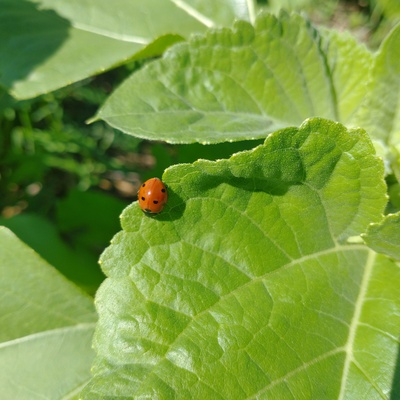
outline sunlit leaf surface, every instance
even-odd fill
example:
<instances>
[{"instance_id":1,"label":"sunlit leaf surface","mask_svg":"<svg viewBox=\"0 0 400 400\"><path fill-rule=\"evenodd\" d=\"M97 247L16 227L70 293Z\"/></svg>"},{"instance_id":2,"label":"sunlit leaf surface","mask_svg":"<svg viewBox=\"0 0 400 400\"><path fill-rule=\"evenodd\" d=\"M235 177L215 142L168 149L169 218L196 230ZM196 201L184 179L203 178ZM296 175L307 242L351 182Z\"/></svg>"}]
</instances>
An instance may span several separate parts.
<instances>
[{"instance_id":1,"label":"sunlit leaf surface","mask_svg":"<svg viewBox=\"0 0 400 400\"><path fill-rule=\"evenodd\" d=\"M386 202L383 166L365 132L361 130L347 130L340 124L311 118L298 128L287 129L271 134L263 145L216 162L200 160L192 164L177 165L167 170L163 178L169 189L169 201L162 213L152 218L144 215L136 202L125 210L121 219L123 229L102 256L102 268L108 277L98 292L96 302L100 318L94 340L97 357L94 367L94 377L83 393L83 399L171 398L184 399L361 399L387 398L399 391L396 369L400 320L400 273L398 265L361 244L350 244L346 240L365 231L371 221L380 222Z\"/></svg>"}]
</instances>

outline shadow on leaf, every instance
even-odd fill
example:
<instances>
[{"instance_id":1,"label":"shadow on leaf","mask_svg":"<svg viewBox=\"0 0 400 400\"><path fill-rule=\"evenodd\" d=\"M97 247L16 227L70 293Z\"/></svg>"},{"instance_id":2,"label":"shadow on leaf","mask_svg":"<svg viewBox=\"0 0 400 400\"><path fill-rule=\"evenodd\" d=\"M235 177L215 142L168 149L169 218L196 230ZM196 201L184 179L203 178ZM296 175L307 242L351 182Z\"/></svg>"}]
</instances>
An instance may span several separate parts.
<instances>
[{"instance_id":1,"label":"shadow on leaf","mask_svg":"<svg viewBox=\"0 0 400 400\"><path fill-rule=\"evenodd\" d=\"M1 8L0 19L0 25L2 28L0 34L0 54L7 55L0 58L0 82L7 88L11 88L15 82L22 80L28 76L33 71L35 67L41 64L59 49L62 43L66 40L70 26L69 21L61 17L52 10L39 9L39 5L23 0L18 1L12 0L2 0L0 3Z\"/></svg>"}]
</instances>

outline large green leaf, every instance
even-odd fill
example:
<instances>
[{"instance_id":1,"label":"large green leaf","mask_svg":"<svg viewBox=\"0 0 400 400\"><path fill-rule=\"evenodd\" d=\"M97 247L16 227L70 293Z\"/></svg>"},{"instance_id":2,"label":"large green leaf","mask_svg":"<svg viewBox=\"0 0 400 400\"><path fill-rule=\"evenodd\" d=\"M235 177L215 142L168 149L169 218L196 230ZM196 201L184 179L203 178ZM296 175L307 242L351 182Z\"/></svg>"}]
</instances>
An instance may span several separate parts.
<instances>
[{"instance_id":1,"label":"large green leaf","mask_svg":"<svg viewBox=\"0 0 400 400\"><path fill-rule=\"evenodd\" d=\"M121 63L133 57L156 55L161 54L167 47L194 32L200 32L210 26L230 24L235 17L246 19L250 18L249 14L253 11L252 0L226 0L215 2L211 0L112 0L58 0L0 0L0 84L10 89L12 94L19 98L27 98L56 89L87 77Z\"/></svg>"},{"instance_id":2,"label":"large green leaf","mask_svg":"<svg viewBox=\"0 0 400 400\"><path fill-rule=\"evenodd\" d=\"M112 243L102 256L102 267L107 276L95 299L100 316L94 342L97 353L93 379L83 392L84 400L141 398L176 399L363 399L388 398L400 388L394 380L400 319L400 271L397 265L383 256L378 256L364 245L347 243L347 238L364 232L370 222L380 222L386 202L383 168L366 133L361 130L347 130L342 125L319 119L309 119L299 129L289 128L270 135L263 145L215 162L204 160L172 167L163 175L169 189L169 201L162 213L154 217L144 215L136 202L126 209L121 218L123 230L113 238Z\"/></svg>"},{"instance_id":3,"label":"large green leaf","mask_svg":"<svg viewBox=\"0 0 400 400\"><path fill-rule=\"evenodd\" d=\"M6 228L0 228L0 291L1 295L0 310L0 386L2 399L34 400L38 399L74 399L90 376L90 367L94 355L90 345L96 320L96 315L92 299L70 283L53 268L45 262Z\"/></svg>"},{"instance_id":4,"label":"large green leaf","mask_svg":"<svg viewBox=\"0 0 400 400\"><path fill-rule=\"evenodd\" d=\"M265 133L283 127L298 125L307 117L318 116L345 122L352 116L365 94L364 78L368 72L372 57L370 52L347 35L325 32L322 43L317 31L303 18L296 14L290 15L282 13L279 18L269 15L261 15L253 26L245 22L237 22L233 29L209 30L205 36L198 36L186 43L175 46L166 53L163 59L152 63L131 77L111 96L97 115L113 126L127 133L149 139L159 139L175 143L205 142L209 143L265 137Z\"/></svg>"}]
</instances>

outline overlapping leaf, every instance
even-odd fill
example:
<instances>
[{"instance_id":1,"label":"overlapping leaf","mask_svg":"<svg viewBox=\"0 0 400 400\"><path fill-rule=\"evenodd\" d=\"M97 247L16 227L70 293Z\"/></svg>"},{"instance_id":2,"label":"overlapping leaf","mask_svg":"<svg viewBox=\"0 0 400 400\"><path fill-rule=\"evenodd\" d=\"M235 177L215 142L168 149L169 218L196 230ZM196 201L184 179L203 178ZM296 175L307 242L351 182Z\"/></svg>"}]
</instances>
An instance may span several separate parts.
<instances>
[{"instance_id":1,"label":"overlapping leaf","mask_svg":"<svg viewBox=\"0 0 400 400\"><path fill-rule=\"evenodd\" d=\"M364 99L368 94L368 86L366 83L374 61L374 55L365 46L361 44L348 32L340 32L332 30L321 29L322 39L321 47L327 62L330 75L332 91L334 92L337 120L346 125L352 125L363 126L353 122L358 111Z\"/></svg>"},{"instance_id":2,"label":"overlapping leaf","mask_svg":"<svg viewBox=\"0 0 400 400\"><path fill-rule=\"evenodd\" d=\"M390 146L400 146L400 24L388 36L383 43L375 59L370 73L366 95L359 111L355 117L353 123L363 127L371 136L376 142L380 142L386 149L386 153L390 151Z\"/></svg>"},{"instance_id":3,"label":"overlapping leaf","mask_svg":"<svg viewBox=\"0 0 400 400\"><path fill-rule=\"evenodd\" d=\"M254 26L242 21L235 24L233 29L210 30L205 36L196 36L187 43L176 46L168 52L162 60L152 63L126 81L109 99L97 116L120 130L141 137L179 143L205 142L209 143L265 137L265 133L283 127L300 124L306 117L321 116L336 118L334 93L331 86L329 72L323 55L320 49L316 31L300 16L282 14L279 19L271 15L265 15L258 18Z\"/></svg>"},{"instance_id":4,"label":"overlapping leaf","mask_svg":"<svg viewBox=\"0 0 400 400\"><path fill-rule=\"evenodd\" d=\"M272 134L263 145L216 162L204 161L175 166L166 171L164 178L169 188L169 201L164 212L156 217L145 216L135 202L121 215L123 231L116 235L102 258L102 267L108 277L98 293L96 301L100 317L95 339L97 355L93 379L82 395L84 399L160 398L197 399L267 398L286 399L387 398L399 388L394 377L398 344L397 340L400 311L400 272L398 266L383 256L378 256L365 246L347 244L347 237L363 233L371 221L380 222L386 201L383 168L366 133L360 130L347 131L342 125L319 119L311 119L298 128L287 129Z\"/></svg>"},{"instance_id":5,"label":"overlapping leaf","mask_svg":"<svg viewBox=\"0 0 400 400\"><path fill-rule=\"evenodd\" d=\"M1 295L0 310L0 376L1 398L23 400L76 398L82 387L90 377L90 366L94 356L91 344L96 318L92 299L70 283L29 248L21 242L7 228L0 228L0 291Z\"/></svg>"},{"instance_id":6,"label":"overlapping leaf","mask_svg":"<svg viewBox=\"0 0 400 400\"><path fill-rule=\"evenodd\" d=\"M300 124L305 118L316 116L326 117L345 123L351 121L367 91L365 83L374 57L364 46L359 44L347 34L326 31L322 31L322 42L319 34L305 19L296 14L288 15L283 13L278 17L263 14L257 19L254 27L244 22L237 23L232 30L226 29L207 32L205 36L193 38L190 42L176 46L168 52L162 60L153 63L129 79L113 94L97 115L119 129L139 137L185 143L198 142L216 142L258 138L279 128Z\"/></svg>"},{"instance_id":7,"label":"overlapping leaf","mask_svg":"<svg viewBox=\"0 0 400 400\"><path fill-rule=\"evenodd\" d=\"M111 2L106 0L92 0L83 2L79 0L62 0L55 2L51 0L0 0L0 83L11 90L12 94L19 98L28 98L56 89L100 72L134 57L159 55L169 46L194 32L202 32L206 27L230 24L234 18L248 19L252 10L252 1L241 1L226 0L215 2L211 0L202 1L190 0L115 0Z\"/></svg>"}]
</instances>

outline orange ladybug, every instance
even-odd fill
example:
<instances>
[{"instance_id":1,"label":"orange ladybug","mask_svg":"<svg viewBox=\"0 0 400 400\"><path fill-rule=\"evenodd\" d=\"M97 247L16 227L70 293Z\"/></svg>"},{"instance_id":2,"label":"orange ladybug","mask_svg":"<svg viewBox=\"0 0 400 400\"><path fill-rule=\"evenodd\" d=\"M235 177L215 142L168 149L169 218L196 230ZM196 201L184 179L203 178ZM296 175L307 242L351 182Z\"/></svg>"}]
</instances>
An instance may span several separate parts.
<instances>
[{"instance_id":1,"label":"orange ladybug","mask_svg":"<svg viewBox=\"0 0 400 400\"><path fill-rule=\"evenodd\" d=\"M157 214L161 212L167 202L168 196L167 190L165 185L160 179L156 178L151 178L142 184L138 192L138 199L140 207L145 214Z\"/></svg>"}]
</instances>

